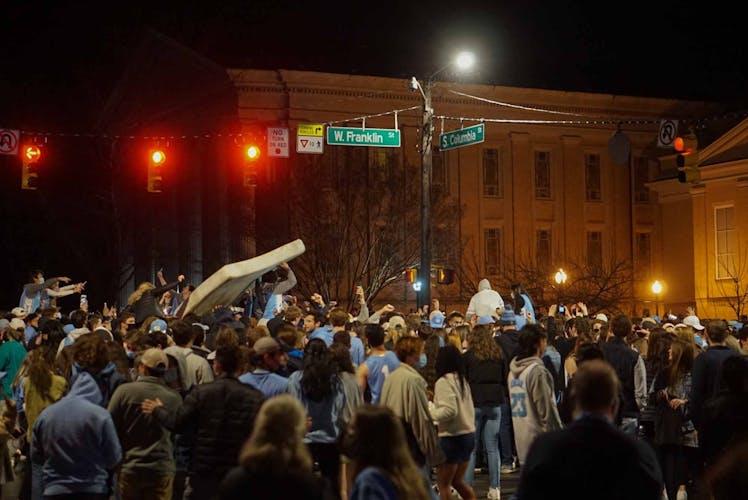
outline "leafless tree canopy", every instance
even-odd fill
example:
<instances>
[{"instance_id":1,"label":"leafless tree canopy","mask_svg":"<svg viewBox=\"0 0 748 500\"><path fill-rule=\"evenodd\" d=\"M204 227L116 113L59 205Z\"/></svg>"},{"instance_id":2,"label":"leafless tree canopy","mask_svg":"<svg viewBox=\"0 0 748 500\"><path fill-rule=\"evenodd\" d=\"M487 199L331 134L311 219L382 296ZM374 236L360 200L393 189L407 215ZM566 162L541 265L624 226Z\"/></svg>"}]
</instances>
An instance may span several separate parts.
<instances>
[{"instance_id":1,"label":"leafless tree canopy","mask_svg":"<svg viewBox=\"0 0 748 500\"><path fill-rule=\"evenodd\" d=\"M418 265L420 250L420 198L419 165L405 165L396 150L353 147L336 147L322 157L309 157L304 167L293 173L291 233L305 241L306 252L294 262L294 270L298 278L301 293L308 296L316 292L329 300L347 302L352 299L355 285L360 282L368 299L373 300L387 286L401 278L405 269ZM432 198L433 244L435 249L458 247L456 234L461 210L450 198L435 192Z\"/></svg>"}]
</instances>

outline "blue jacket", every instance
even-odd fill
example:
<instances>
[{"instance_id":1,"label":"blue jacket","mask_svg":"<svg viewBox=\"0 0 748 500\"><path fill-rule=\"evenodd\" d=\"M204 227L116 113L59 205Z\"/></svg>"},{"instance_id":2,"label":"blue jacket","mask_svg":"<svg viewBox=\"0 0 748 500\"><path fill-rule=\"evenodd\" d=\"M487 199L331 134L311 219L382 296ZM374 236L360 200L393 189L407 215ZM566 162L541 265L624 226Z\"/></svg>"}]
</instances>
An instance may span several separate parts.
<instances>
[{"instance_id":1,"label":"blue jacket","mask_svg":"<svg viewBox=\"0 0 748 500\"><path fill-rule=\"evenodd\" d=\"M332 326L323 326L315 329L309 337L309 340L315 339L319 339L323 340L328 348L333 342L334 338L334 334L332 331Z\"/></svg>"},{"instance_id":2,"label":"blue jacket","mask_svg":"<svg viewBox=\"0 0 748 500\"><path fill-rule=\"evenodd\" d=\"M332 443L336 442L341 432L341 416L346 403L346 399L342 381L336 376L333 381L333 390L331 395L321 401L315 401L306 397L301 386L301 380L303 376L303 370L294 372L290 375L288 389L290 394L297 398L305 407L307 416L311 418L312 423L304 439L304 443Z\"/></svg>"},{"instance_id":3,"label":"blue jacket","mask_svg":"<svg viewBox=\"0 0 748 500\"><path fill-rule=\"evenodd\" d=\"M109 472L122 458L122 450L111 415L101 404L102 397L97 383L89 373L81 372L74 381L69 393L59 401L44 409L34 424L30 455L33 463L43 466L44 495L95 494L108 494L110 489L109 482Z\"/></svg>"},{"instance_id":4,"label":"blue jacket","mask_svg":"<svg viewBox=\"0 0 748 500\"><path fill-rule=\"evenodd\" d=\"M288 392L288 379L282 376L263 369L258 368L252 372L248 372L240 376L238 380L243 383L254 387L264 394L267 399L276 395L283 394Z\"/></svg>"},{"instance_id":5,"label":"blue jacket","mask_svg":"<svg viewBox=\"0 0 748 500\"><path fill-rule=\"evenodd\" d=\"M397 492L391 480L385 472L375 467L365 467L356 477L349 500L397 500L398 496Z\"/></svg>"},{"instance_id":6,"label":"blue jacket","mask_svg":"<svg viewBox=\"0 0 748 500\"><path fill-rule=\"evenodd\" d=\"M361 339L357 337L351 337L351 343L350 352L352 360L353 365L356 367L360 366L366 359L365 350L363 343Z\"/></svg>"}]
</instances>

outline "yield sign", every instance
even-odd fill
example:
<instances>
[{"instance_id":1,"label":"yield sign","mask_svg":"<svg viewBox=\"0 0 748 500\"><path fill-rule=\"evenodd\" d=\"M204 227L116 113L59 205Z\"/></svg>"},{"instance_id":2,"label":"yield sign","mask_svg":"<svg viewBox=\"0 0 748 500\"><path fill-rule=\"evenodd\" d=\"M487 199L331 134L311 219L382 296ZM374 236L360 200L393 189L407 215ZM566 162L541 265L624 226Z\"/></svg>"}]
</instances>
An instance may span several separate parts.
<instances>
[{"instance_id":1,"label":"yield sign","mask_svg":"<svg viewBox=\"0 0 748 500\"><path fill-rule=\"evenodd\" d=\"M323 154L324 150L324 137L307 136L299 135L298 134L296 148L297 153L308 154Z\"/></svg>"}]
</instances>

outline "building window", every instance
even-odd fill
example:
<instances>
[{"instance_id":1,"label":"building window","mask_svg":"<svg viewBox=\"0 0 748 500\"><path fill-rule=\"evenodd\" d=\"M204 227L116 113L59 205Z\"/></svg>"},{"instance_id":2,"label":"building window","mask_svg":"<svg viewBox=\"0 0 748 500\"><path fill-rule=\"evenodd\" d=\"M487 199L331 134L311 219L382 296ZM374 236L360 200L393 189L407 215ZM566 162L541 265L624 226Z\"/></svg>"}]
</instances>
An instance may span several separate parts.
<instances>
[{"instance_id":1,"label":"building window","mask_svg":"<svg viewBox=\"0 0 748 500\"><path fill-rule=\"evenodd\" d=\"M549 268L552 263L552 245L551 230L546 229L536 231L536 258L538 267L541 269Z\"/></svg>"},{"instance_id":2,"label":"building window","mask_svg":"<svg viewBox=\"0 0 748 500\"><path fill-rule=\"evenodd\" d=\"M734 214L734 206L715 207L716 266L716 275L717 279L726 279L735 278L736 238Z\"/></svg>"},{"instance_id":3,"label":"building window","mask_svg":"<svg viewBox=\"0 0 748 500\"><path fill-rule=\"evenodd\" d=\"M638 279L648 279L651 275L651 233L647 232L637 232L635 237L636 259L636 274Z\"/></svg>"},{"instance_id":4,"label":"building window","mask_svg":"<svg viewBox=\"0 0 748 500\"><path fill-rule=\"evenodd\" d=\"M502 182L501 167L499 159L499 153L498 149L483 149L483 196L490 197L502 197Z\"/></svg>"},{"instance_id":5,"label":"building window","mask_svg":"<svg viewBox=\"0 0 748 500\"><path fill-rule=\"evenodd\" d=\"M536 199L551 199L551 177L550 152L535 151L535 195Z\"/></svg>"},{"instance_id":6,"label":"building window","mask_svg":"<svg viewBox=\"0 0 748 500\"><path fill-rule=\"evenodd\" d=\"M484 244L485 266L487 275L495 276L499 273L501 254L501 230L497 228L484 229Z\"/></svg>"},{"instance_id":7,"label":"building window","mask_svg":"<svg viewBox=\"0 0 748 500\"><path fill-rule=\"evenodd\" d=\"M649 160L645 157L634 157L634 194L636 202L650 202L650 195L649 190L646 186L646 183L650 181L649 174Z\"/></svg>"},{"instance_id":8,"label":"building window","mask_svg":"<svg viewBox=\"0 0 748 500\"><path fill-rule=\"evenodd\" d=\"M448 171L447 152L435 152L432 156L432 188L435 196L449 194Z\"/></svg>"},{"instance_id":9,"label":"building window","mask_svg":"<svg viewBox=\"0 0 748 500\"><path fill-rule=\"evenodd\" d=\"M600 154L585 154L585 174L586 196L586 201L601 201L601 179Z\"/></svg>"},{"instance_id":10,"label":"building window","mask_svg":"<svg viewBox=\"0 0 748 500\"><path fill-rule=\"evenodd\" d=\"M587 263L588 267L594 268L598 268L602 266L602 233L598 231L591 231L586 233Z\"/></svg>"}]
</instances>

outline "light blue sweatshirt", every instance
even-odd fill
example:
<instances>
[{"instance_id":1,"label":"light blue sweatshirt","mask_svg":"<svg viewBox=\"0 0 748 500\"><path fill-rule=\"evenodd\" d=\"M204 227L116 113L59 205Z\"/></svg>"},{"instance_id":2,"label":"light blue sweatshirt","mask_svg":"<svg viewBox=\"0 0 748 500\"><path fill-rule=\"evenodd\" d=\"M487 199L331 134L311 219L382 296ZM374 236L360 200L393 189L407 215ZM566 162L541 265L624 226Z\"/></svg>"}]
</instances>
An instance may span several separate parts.
<instances>
[{"instance_id":1,"label":"light blue sweatshirt","mask_svg":"<svg viewBox=\"0 0 748 500\"><path fill-rule=\"evenodd\" d=\"M42 471L45 496L79 494L109 494L109 471L122 460L122 450L111 415L101 404L102 396L96 381L88 372L81 372L76 378L68 394L59 401L44 409L36 421L33 430L30 456L33 464L43 466Z\"/></svg>"}]
</instances>

